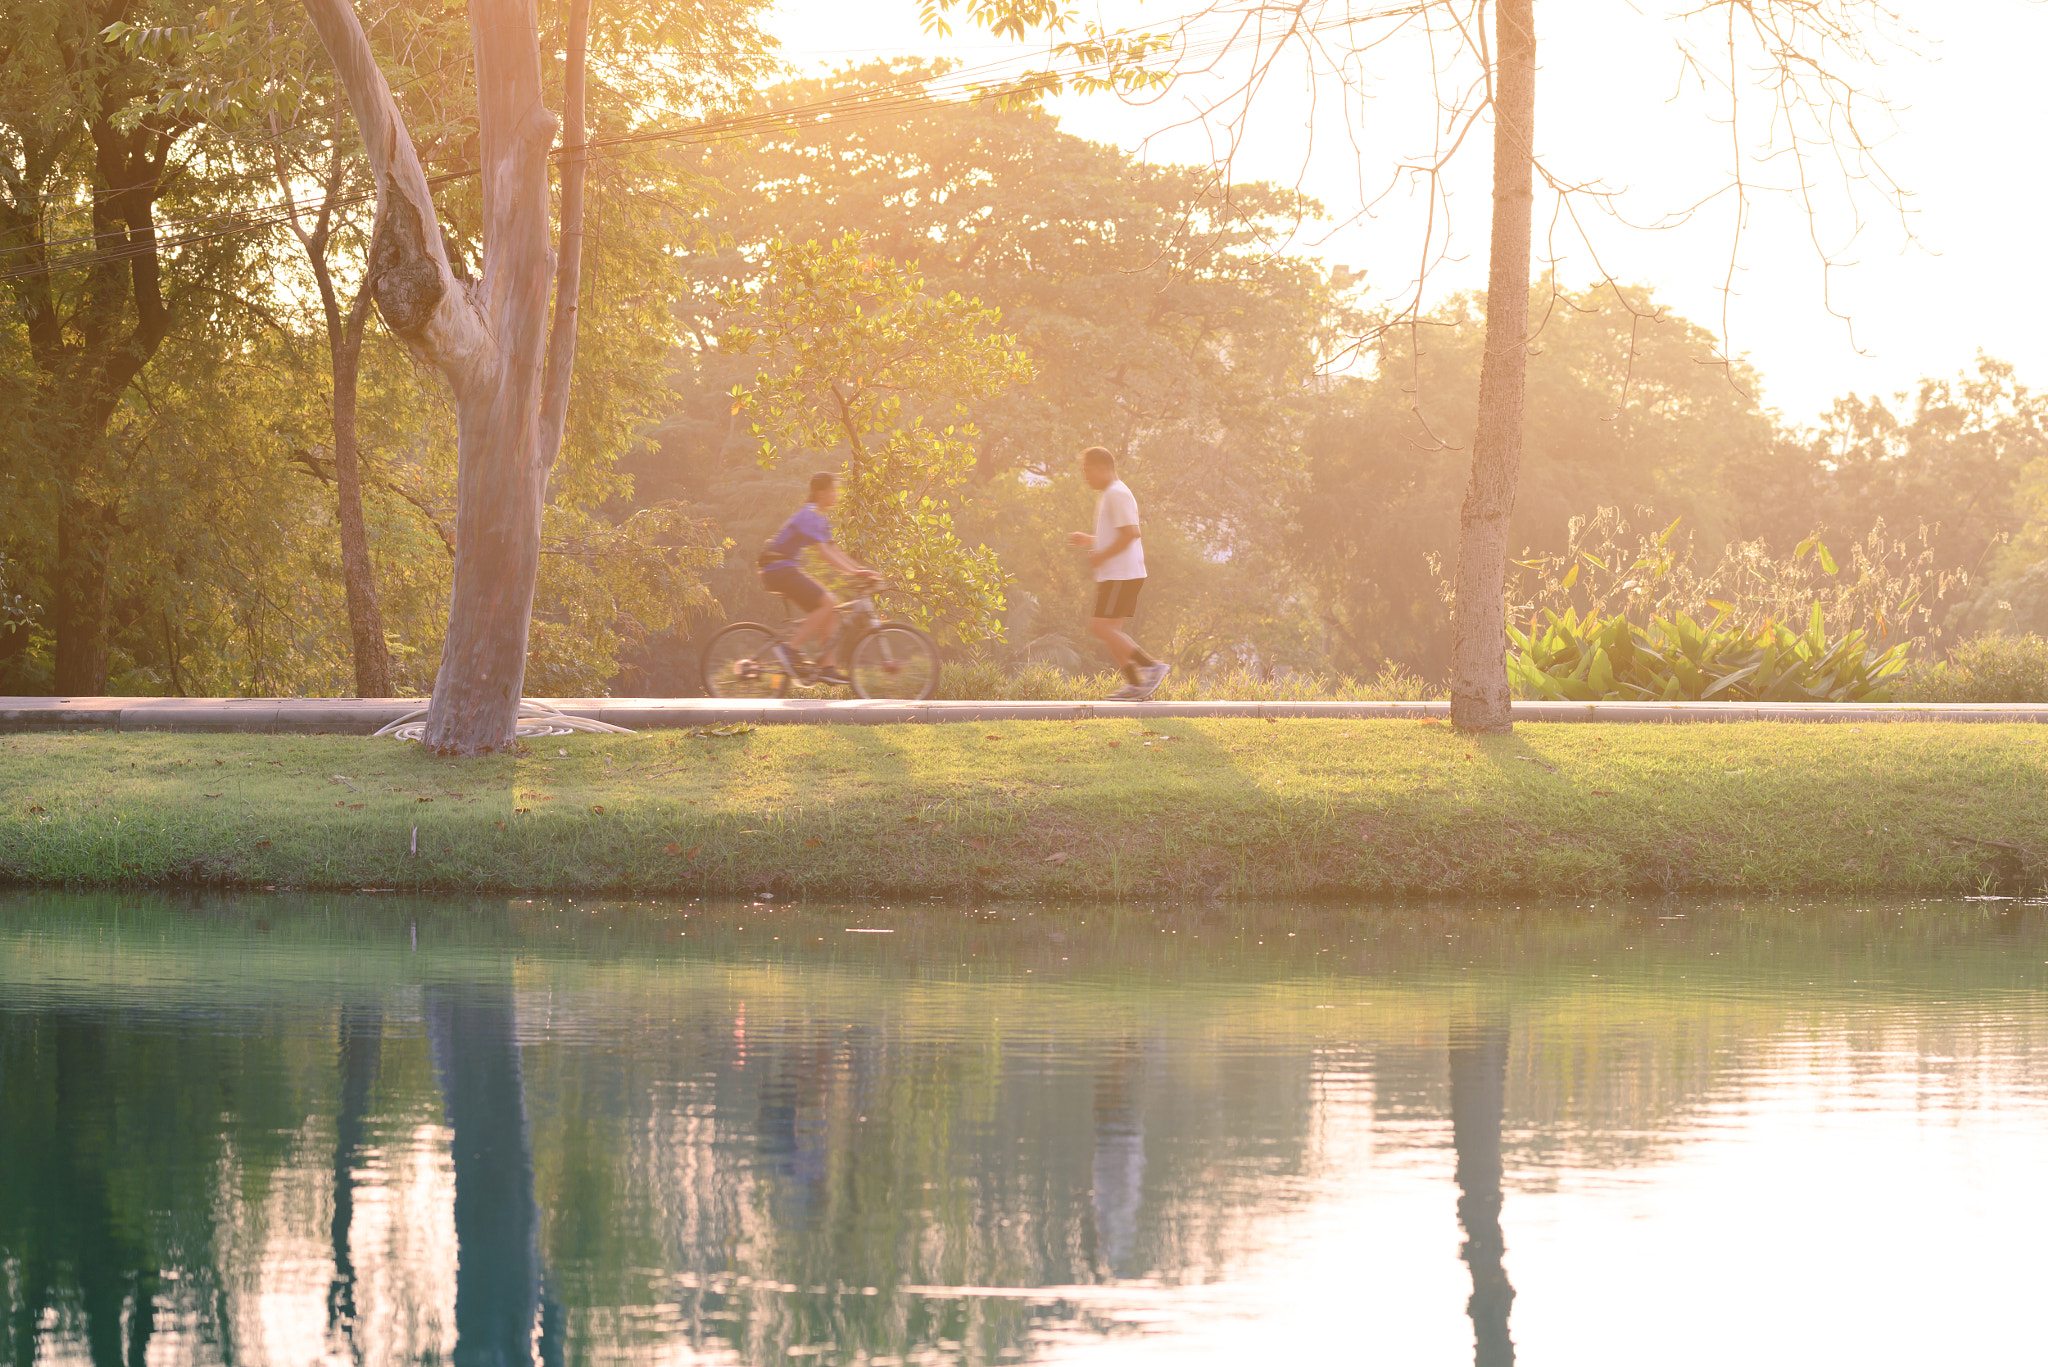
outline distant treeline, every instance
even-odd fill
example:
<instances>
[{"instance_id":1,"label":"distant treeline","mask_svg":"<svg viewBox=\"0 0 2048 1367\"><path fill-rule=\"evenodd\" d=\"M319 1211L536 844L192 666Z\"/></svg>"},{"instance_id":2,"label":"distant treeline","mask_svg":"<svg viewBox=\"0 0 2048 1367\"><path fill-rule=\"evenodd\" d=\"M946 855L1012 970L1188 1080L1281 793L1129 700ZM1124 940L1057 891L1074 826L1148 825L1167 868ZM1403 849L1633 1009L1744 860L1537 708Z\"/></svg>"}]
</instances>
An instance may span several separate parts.
<instances>
[{"instance_id":1,"label":"distant treeline","mask_svg":"<svg viewBox=\"0 0 2048 1367\"><path fill-rule=\"evenodd\" d=\"M914 97L942 69L904 60L768 88L749 97L753 113L792 113L884 86L896 94L890 118L810 119L596 171L585 333L567 447L553 484L529 693L693 693L695 642L727 617L781 614L753 583L752 550L843 450L791 451L765 467L736 391L756 385L763 361L720 342L777 241L829 243L857 231L867 252L921 273L925 290L990 305L1036 375L972 406L973 467L948 496L958 537L993 549L1005 573L1002 640L954 646L984 663L1088 664L1083 563L1063 541L1091 517L1073 457L1095 442L1115 450L1147 516L1143 639L1184 668L1374 675L1390 661L1428 680L1442 677L1450 641L1444 597L1468 455L1482 338L1477 300L1449 298L1426 326L1386 328L1359 301L1374 273L1337 278L1286 247L1291 229L1319 206L1274 185L1217 186L1208 168L1149 165L1061 131L1051 115ZM244 235L188 262L171 335L129 386L82 479L52 473L78 455L55 449L31 325L50 307L84 330L104 275L7 282L0 332L0 693L50 692L64 610L60 558L86 516L106 562L103 690L118 693L346 693L351 676L328 439L329 351L298 245L282 229ZM1907 546L1927 588L1910 630L1930 657L1987 630L2048 632L2048 403L1991 358L1890 400L1846 396L1811 428L1769 410L1762 376L1714 363L1716 340L1640 290L1539 281L1515 540L1535 557L1564 553L1577 520L1614 507L1639 530L1680 522L1676 543L1704 563L1745 542L1781 556L1815 532L1836 546L1878 538ZM400 688L430 686L446 609L454 477L449 405L372 319L364 344L359 426L376 586ZM255 172L193 155L178 213L261 199ZM902 419L956 420L926 394L908 393ZM336 271L360 275L360 242Z\"/></svg>"}]
</instances>

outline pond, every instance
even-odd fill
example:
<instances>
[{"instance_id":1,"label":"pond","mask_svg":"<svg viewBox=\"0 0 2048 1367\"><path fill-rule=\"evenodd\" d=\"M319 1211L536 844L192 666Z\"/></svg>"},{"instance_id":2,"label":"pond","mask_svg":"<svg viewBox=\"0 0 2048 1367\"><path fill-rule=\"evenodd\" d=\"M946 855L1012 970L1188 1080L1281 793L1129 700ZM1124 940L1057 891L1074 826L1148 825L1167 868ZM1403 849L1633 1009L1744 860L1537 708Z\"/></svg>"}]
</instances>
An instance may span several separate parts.
<instances>
[{"instance_id":1,"label":"pond","mask_svg":"<svg viewBox=\"0 0 2048 1367\"><path fill-rule=\"evenodd\" d=\"M1676 901L1476 907L959 907L254 896L188 898L0 893L0 1362L838 1364L1991 1362L2035 1359L2048 1189L2048 907L2004 900L1842 904Z\"/></svg>"}]
</instances>

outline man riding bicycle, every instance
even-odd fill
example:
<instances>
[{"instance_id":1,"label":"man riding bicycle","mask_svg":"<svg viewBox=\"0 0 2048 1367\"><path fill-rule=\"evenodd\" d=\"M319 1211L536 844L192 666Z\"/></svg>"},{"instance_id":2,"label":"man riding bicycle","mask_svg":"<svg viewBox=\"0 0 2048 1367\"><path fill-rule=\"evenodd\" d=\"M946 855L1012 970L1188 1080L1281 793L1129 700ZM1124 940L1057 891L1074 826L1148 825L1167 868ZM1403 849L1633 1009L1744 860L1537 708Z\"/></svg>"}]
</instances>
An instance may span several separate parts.
<instances>
[{"instance_id":1,"label":"man riding bicycle","mask_svg":"<svg viewBox=\"0 0 2048 1367\"><path fill-rule=\"evenodd\" d=\"M854 561L833 543L828 514L838 500L838 477L830 472L814 474L809 483L809 500L768 539L756 560L762 587L785 598L805 616L784 642L771 648L776 661L792 678L803 682L811 678L798 651L811 638L827 639L834 627L837 601L828 589L803 571L798 559L805 548L813 546L827 563L853 577L872 580L881 576ZM848 681L843 672L820 660L816 673L817 681L842 684Z\"/></svg>"}]
</instances>

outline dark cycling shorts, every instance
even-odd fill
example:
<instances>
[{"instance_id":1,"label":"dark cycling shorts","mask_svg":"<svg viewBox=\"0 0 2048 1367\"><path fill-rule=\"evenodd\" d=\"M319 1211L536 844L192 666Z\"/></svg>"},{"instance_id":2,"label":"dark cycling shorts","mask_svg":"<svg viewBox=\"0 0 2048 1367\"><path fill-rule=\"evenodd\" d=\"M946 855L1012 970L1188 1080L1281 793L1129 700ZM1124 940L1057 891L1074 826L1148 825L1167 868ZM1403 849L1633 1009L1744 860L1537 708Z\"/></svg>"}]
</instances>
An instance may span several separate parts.
<instances>
[{"instance_id":1,"label":"dark cycling shorts","mask_svg":"<svg viewBox=\"0 0 2048 1367\"><path fill-rule=\"evenodd\" d=\"M1098 581L1093 615L1097 618L1126 619L1134 614L1139 594L1146 581L1141 579Z\"/></svg>"},{"instance_id":2,"label":"dark cycling shorts","mask_svg":"<svg viewBox=\"0 0 2048 1367\"><path fill-rule=\"evenodd\" d=\"M781 567L764 571L759 575L762 586L769 591L785 597L804 613L813 612L827 597L824 587L796 566L786 565Z\"/></svg>"}]
</instances>

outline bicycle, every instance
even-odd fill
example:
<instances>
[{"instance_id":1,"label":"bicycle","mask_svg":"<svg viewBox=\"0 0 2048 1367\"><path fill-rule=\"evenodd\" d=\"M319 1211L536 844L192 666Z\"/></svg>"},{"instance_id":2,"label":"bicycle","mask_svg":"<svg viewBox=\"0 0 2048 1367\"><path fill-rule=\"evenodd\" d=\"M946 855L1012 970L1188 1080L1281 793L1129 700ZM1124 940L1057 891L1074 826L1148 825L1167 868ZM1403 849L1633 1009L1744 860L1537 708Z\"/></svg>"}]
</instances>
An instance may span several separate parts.
<instances>
[{"instance_id":1,"label":"bicycle","mask_svg":"<svg viewBox=\"0 0 2048 1367\"><path fill-rule=\"evenodd\" d=\"M718 698L782 698L798 687L846 686L862 699L928 700L936 694L941 666L937 646L925 632L905 622L878 620L874 597L891 589L884 581L875 581L863 595L836 605L837 622L830 637L817 647L815 662L799 662L799 676L793 678L776 660L772 648L788 639L791 623L777 630L756 622L731 622L708 642L701 659L702 682L707 695ZM845 664L843 674L828 673L825 664L836 656Z\"/></svg>"}]
</instances>

